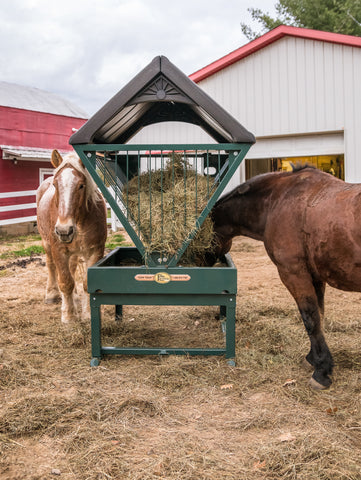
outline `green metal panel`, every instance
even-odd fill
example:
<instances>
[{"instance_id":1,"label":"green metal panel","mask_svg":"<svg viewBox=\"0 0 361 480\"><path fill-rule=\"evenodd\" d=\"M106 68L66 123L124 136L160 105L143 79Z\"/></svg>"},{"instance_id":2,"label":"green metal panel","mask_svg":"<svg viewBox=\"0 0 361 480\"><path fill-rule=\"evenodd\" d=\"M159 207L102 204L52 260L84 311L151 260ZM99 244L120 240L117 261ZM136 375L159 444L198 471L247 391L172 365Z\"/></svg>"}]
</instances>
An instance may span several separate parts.
<instances>
[{"instance_id":1,"label":"green metal panel","mask_svg":"<svg viewBox=\"0 0 361 480\"><path fill-rule=\"evenodd\" d=\"M104 294L101 292L97 292L90 295L90 300L91 306L96 307L102 305L160 305L164 306L168 305L189 306L221 306L228 307L236 305L236 295L224 293L219 295L213 294L171 294L167 293L151 294L141 294L137 293L131 294L120 294L122 293Z\"/></svg>"},{"instance_id":2,"label":"green metal panel","mask_svg":"<svg viewBox=\"0 0 361 480\"><path fill-rule=\"evenodd\" d=\"M100 290L104 293L145 294L187 294L191 295L208 294L220 294L224 292L235 294L237 287L237 271L229 255L225 256L225 263L223 267L172 267L166 268L161 266L157 267L149 267L144 265L136 266L120 266L124 260L131 259L140 261L138 250L132 247L122 247L115 250L88 270L88 290L91 294Z\"/></svg>"},{"instance_id":3,"label":"green metal panel","mask_svg":"<svg viewBox=\"0 0 361 480\"><path fill-rule=\"evenodd\" d=\"M135 247L121 247L112 252L88 270L88 289L90 293L92 340L92 360L91 365L98 365L103 355L224 355L233 366L235 359L235 320L237 281L237 271L229 254L225 256L223 266L214 268L192 267L173 267L165 269L164 267L128 266L118 266L129 259L142 260L139 253ZM100 305L116 305L119 312L121 305L173 305L186 306L191 305L204 306L209 305L220 306L223 319L225 343L224 348L176 348L123 346L111 347L102 345Z\"/></svg>"}]
</instances>

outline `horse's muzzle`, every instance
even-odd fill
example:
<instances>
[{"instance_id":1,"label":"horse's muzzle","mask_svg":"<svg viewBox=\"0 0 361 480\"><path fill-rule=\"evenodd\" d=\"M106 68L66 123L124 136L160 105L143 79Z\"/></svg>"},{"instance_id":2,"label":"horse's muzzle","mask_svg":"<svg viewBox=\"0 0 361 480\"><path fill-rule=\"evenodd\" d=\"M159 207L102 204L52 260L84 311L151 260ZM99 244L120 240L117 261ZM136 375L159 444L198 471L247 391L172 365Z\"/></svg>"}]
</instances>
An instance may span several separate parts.
<instances>
[{"instance_id":1,"label":"horse's muzzle","mask_svg":"<svg viewBox=\"0 0 361 480\"><path fill-rule=\"evenodd\" d=\"M71 243L75 237L76 231L75 227L72 225L66 225L62 226L60 225L56 225L55 228L55 233L59 240L63 243Z\"/></svg>"}]
</instances>

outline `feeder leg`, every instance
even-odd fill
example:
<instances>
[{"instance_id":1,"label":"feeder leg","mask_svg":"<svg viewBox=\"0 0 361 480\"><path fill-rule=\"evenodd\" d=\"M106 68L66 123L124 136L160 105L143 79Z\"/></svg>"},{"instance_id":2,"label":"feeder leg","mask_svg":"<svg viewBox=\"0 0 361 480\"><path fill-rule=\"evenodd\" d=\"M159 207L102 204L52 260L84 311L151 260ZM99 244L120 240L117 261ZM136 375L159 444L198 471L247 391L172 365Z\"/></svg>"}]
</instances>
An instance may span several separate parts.
<instances>
[{"instance_id":1,"label":"feeder leg","mask_svg":"<svg viewBox=\"0 0 361 480\"><path fill-rule=\"evenodd\" d=\"M235 315L236 309L235 305L226 307L226 355L227 363L232 366L235 366Z\"/></svg>"},{"instance_id":2,"label":"feeder leg","mask_svg":"<svg viewBox=\"0 0 361 480\"><path fill-rule=\"evenodd\" d=\"M91 341L92 355L91 366L98 366L100 362L101 356L101 319L100 306L91 306Z\"/></svg>"},{"instance_id":3,"label":"feeder leg","mask_svg":"<svg viewBox=\"0 0 361 480\"><path fill-rule=\"evenodd\" d=\"M115 305L115 321L122 321L123 319L123 306L121 305Z\"/></svg>"},{"instance_id":4,"label":"feeder leg","mask_svg":"<svg viewBox=\"0 0 361 480\"><path fill-rule=\"evenodd\" d=\"M100 362L99 358L92 358L90 364L91 367L95 367L99 366Z\"/></svg>"}]
</instances>

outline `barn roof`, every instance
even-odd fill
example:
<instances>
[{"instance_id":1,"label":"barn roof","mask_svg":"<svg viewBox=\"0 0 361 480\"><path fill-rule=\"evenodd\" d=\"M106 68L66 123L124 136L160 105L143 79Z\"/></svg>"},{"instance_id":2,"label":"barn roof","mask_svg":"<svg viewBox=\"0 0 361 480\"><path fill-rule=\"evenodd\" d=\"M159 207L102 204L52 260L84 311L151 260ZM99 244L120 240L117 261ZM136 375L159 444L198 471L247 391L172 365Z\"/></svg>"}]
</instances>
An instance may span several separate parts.
<instances>
[{"instance_id":1,"label":"barn roof","mask_svg":"<svg viewBox=\"0 0 361 480\"><path fill-rule=\"evenodd\" d=\"M1 81L0 84L0 106L10 107L19 109L35 111L76 118L88 119L88 114L71 102L55 94L37 88L24 86Z\"/></svg>"},{"instance_id":2,"label":"barn roof","mask_svg":"<svg viewBox=\"0 0 361 480\"><path fill-rule=\"evenodd\" d=\"M5 160L18 160L45 161L50 162L53 149L49 149L32 147L14 146L8 145L0 145L0 149L2 150L2 158ZM69 150L65 151L66 150L59 149L59 153L63 155L69 153Z\"/></svg>"},{"instance_id":3,"label":"barn roof","mask_svg":"<svg viewBox=\"0 0 361 480\"><path fill-rule=\"evenodd\" d=\"M145 126L161 122L175 121L195 124L201 127L218 142L225 143L255 143L255 137L164 56L158 56L111 99L70 138L70 144L107 143L125 143L140 130Z\"/></svg>"},{"instance_id":4,"label":"barn roof","mask_svg":"<svg viewBox=\"0 0 361 480\"><path fill-rule=\"evenodd\" d=\"M221 70L246 57L282 38L288 36L337 44L353 47L357 47L361 48L361 37L357 37L348 35L321 31L290 26L280 25L245 45L217 60L188 76L196 83L216 73Z\"/></svg>"}]
</instances>

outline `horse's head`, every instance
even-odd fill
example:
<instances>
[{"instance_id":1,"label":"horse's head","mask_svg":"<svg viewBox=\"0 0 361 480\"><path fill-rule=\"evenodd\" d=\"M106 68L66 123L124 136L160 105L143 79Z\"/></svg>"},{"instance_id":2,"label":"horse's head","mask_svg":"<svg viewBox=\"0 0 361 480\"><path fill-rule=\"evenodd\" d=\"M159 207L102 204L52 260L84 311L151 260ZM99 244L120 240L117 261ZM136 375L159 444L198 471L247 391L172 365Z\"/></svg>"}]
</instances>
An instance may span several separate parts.
<instances>
[{"instance_id":1,"label":"horse's head","mask_svg":"<svg viewBox=\"0 0 361 480\"><path fill-rule=\"evenodd\" d=\"M208 249L203 255L204 261L208 266L211 266L224 256L224 255L230 251L232 245L233 231L232 226L228 223L226 214L227 206L222 200L217 202L211 211L210 216L212 220L214 233L213 244L212 248Z\"/></svg>"},{"instance_id":2,"label":"horse's head","mask_svg":"<svg viewBox=\"0 0 361 480\"><path fill-rule=\"evenodd\" d=\"M213 248L206 251L204 257L207 265L212 265L231 250L233 237L242 233L241 228L243 218L241 217L242 207L242 198L249 190L249 186L247 182L237 187L229 193L219 199L215 204L210 213L213 224L214 235Z\"/></svg>"},{"instance_id":3,"label":"horse's head","mask_svg":"<svg viewBox=\"0 0 361 480\"><path fill-rule=\"evenodd\" d=\"M214 240L214 245L212 248L205 251L202 256L202 262L207 266L212 266L227 253L230 251L232 244L232 238L226 238L219 236L215 231Z\"/></svg>"},{"instance_id":4,"label":"horse's head","mask_svg":"<svg viewBox=\"0 0 361 480\"><path fill-rule=\"evenodd\" d=\"M87 195L87 179L86 172L79 158L74 154L70 154L62 158L58 151L54 150L52 153L51 162L56 169L53 181L55 192L55 200L58 211L58 215L55 227L55 233L58 239L63 243L71 243L75 237L77 232L77 225L81 212L86 209Z\"/></svg>"}]
</instances>

